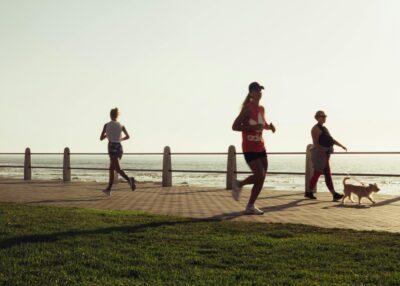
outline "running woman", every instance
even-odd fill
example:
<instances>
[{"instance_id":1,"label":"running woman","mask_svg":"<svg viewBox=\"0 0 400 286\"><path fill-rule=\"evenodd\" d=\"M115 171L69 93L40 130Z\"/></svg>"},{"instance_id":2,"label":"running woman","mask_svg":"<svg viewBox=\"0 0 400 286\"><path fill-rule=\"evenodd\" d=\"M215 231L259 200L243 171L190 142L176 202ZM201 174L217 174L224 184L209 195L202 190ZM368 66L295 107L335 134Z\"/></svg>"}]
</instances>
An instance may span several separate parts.
<instances>
[{"instance_id":1,"label":"running woman","mask_svg":"<svg viewBox=\"0 0 400 286\"><path fill-rule=\"evenodd\" d=\"M263 86L256 82L252 82L248 88L249 92L242 106L242 109L239 115L235 120L232 127L233 130L242 132L242 147L245 159L253 174L241 182L235 179L232 181L232 196L235 200L239 200L241 190L244 185L253 184L251 195L246 208L245 211L248 214L262 215L264 212L255 206L254 204L263 186L268 167L268 163L266 151L262 134L263 130L270 130L275 133L275 128L273 124L267 124L265 117L265 112L264 107L259 104L262 94Z\"/></svg>"},{"instance_id":2,"label":"running woman","mask_svg":"<svg viewBox=\"0 0 400 286\"><path fill-rule=\"evenodd\" d=\"M100 138L101 141L107 138L109 142L108 143L108 152L110 160L109 173L109 183L107 188L103 191L106 195L111 196L111 189L113 184L114 178L114 170L119 174L127 181L130 186L133 192L136 188L134 176L129 178L126 174L120 167L119 161L122 157L123 153L121 142L129 139L130 137L125 127L121 123L117 121L119 114L118 108L113 108L115 109L111 109L110 114L111 121L105 124L101 133ZM121 137L123 131L125 136Z\"/></svg>"},{"instance_id":3,"label":"running woman","mask_svg":"<svg viewBox=\"0 0 400 286\"><path fill-rule=\"evenodd\" d=\"M311 131L313 142L313 148L311 152L312 161L314 169L314 174L310 181L310 192L305 191L305 197L309 199L317 199L313 194L319 178L323 174L324 174L326 185L333 197L333 201L337 201L342 199L343 195L336 192L333 184L329 160L330 160L330 156L333 152L333 146L335 145L339 146L347 152L347 148L333 138L328 130L324 125L327 116L324 111L317 111L314 117L317 121L317 124L313 127Z\"/></svg>"}]
</instances>

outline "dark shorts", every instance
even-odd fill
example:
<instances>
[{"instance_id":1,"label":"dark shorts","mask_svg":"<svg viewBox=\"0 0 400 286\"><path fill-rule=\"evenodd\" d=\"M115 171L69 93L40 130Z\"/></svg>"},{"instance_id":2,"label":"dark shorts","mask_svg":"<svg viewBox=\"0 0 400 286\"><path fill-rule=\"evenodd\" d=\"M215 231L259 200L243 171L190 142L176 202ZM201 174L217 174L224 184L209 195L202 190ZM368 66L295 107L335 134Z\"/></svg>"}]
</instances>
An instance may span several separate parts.
<instances>
[{"instance_id":1,"label":"dark shorts","mask_svg":"<svg viewBox=\"0 0 400 286\"><path fill-rule=\"evenodd\" d=\"M108 153L110 157L115 157L115 156L121 159L123 154L123 149L121 143L113 142L109 142L108 145Z\"/></svg>"},{"instance_id":2,"label":"dark shorts","mask_svg":"<svg viewBox=\"0 0 400 286\"><path fill-rule=\"evenodd\" d=\"M249 164L252 161L261 158L266 158L267 156L266 151L261 151L263 152L244 152L245 161Z\"/></svg>"}]
</instances>

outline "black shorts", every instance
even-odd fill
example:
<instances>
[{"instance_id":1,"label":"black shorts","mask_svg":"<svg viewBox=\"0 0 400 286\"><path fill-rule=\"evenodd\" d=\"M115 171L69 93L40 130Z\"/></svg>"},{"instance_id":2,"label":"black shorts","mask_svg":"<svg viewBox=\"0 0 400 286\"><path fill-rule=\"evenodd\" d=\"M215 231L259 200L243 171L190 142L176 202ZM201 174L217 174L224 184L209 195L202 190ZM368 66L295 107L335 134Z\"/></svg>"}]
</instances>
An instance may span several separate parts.
<instances>
[{"instance_id":1,"label":"black shorts","mask_svg":"<svg viewBox=\"0 0 400 286\"><path fill-rule=\"evenodd\" d=\"M108 145L108 153L110 157L114 157L116 156L121 159L123 154L123 149L121 143L115 142L109 142Z\"/></svg>"},{"instance_id":2,"label":"black shorts","mask_svg":"<svg viewBox=\"0 0 400 286\"><path fill-rule=\"evenodd\" d=\"M260 152L244 152L245 161L249 164L252 161L261 158L266 158L267 156L265 149L264 151Z\"/></svg>"}]
</instances>

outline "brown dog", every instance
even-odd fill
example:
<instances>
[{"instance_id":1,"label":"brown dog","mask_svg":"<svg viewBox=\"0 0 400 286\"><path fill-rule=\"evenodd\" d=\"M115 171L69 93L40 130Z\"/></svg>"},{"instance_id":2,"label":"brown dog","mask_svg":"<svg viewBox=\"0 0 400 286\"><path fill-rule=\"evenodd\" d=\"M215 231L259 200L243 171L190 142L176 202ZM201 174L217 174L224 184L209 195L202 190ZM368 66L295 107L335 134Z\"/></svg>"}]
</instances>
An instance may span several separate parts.
<instances>
[{"instance_id":1,"label":"brown dog","mask_svg":"<svg viewBox=\"0 0 400 286\"><path fill-rule=\"evenodd\" d=\"M364 197L368 198L372 203L372 204L376 204L372 197L373 194L378 192L380 190L377 185L378 184L370 184L367 186L358 186L350 184L346 184L346 181L351 178L347 177L343 179L344 191L344 195L342 200L342 204L343 204L346 197L350 197L349 198L353 203L352 197L352 193L356 194L358 196L358 200L359 206L361 203L361 199Z\"/></svg>"}]
</instances>

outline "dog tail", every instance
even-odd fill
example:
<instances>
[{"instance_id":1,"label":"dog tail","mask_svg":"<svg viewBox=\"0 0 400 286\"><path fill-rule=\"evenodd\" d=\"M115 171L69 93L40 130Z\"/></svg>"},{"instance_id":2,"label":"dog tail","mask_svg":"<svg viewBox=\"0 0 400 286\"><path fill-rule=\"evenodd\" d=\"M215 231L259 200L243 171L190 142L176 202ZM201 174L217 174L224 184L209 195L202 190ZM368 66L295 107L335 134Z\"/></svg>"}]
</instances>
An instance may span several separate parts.
<instances>
[{"instance_id":1,"label":"dog tail","mask_svg":"<svg viewBox=\"0 0 400 286\"><path fill-rule=\"evenodd\" d=\"M345 177L343 180L343 185L346 186L346 181L350 179L350 177Z\"/></svg>"}]
</instances>

